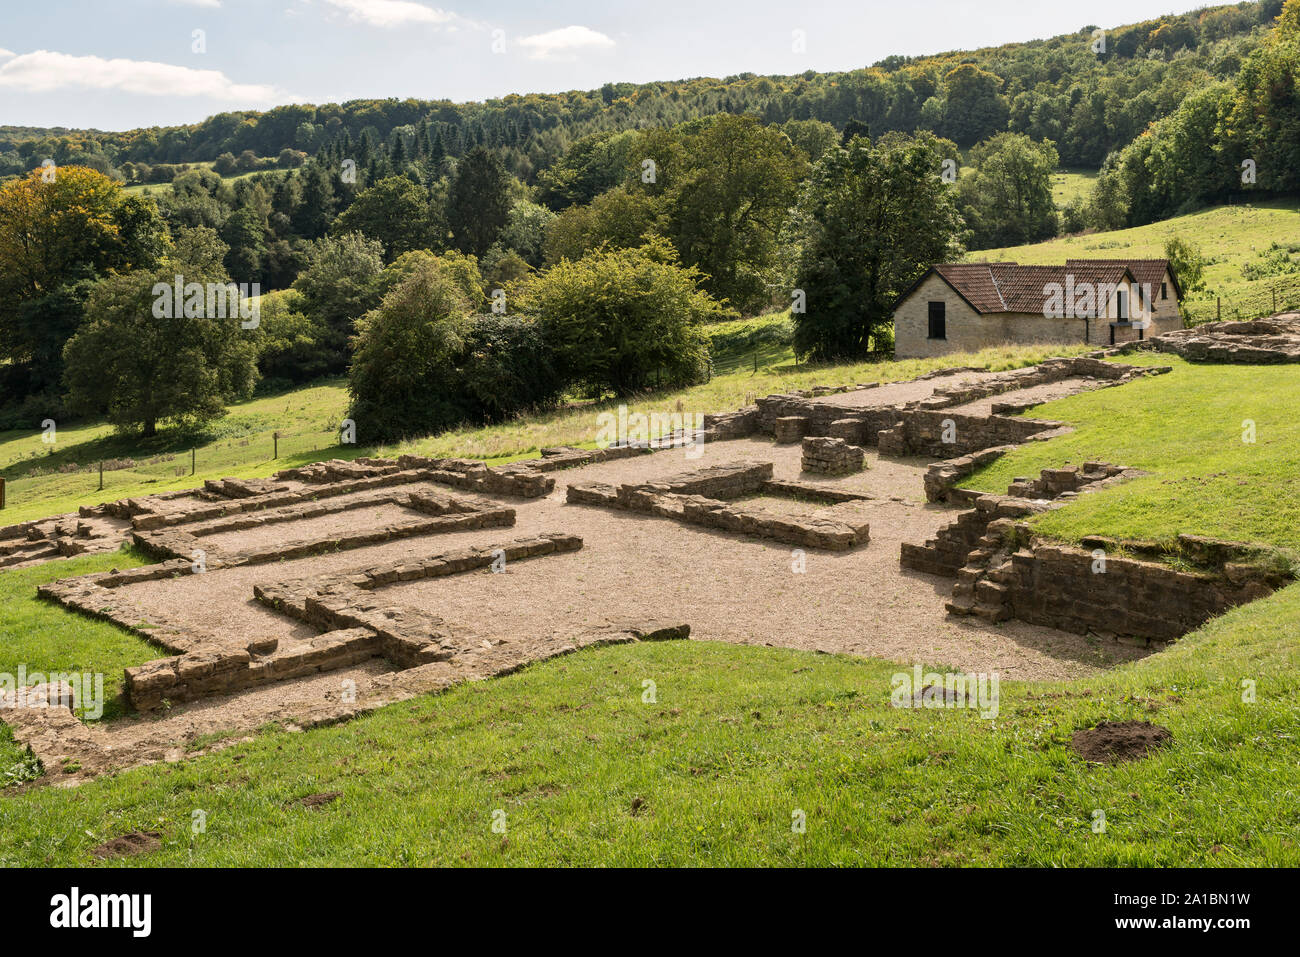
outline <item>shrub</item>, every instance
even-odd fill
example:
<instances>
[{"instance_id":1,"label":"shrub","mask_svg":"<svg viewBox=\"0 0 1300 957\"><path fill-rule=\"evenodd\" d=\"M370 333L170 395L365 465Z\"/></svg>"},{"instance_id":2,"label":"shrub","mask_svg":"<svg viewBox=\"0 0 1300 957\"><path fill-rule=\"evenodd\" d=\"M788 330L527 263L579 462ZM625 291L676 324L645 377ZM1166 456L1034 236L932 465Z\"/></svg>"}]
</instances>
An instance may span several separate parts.
<instances>
[{"instance_id":1,"label":"shrub","mask_svg":"<svg viewBox=\"0 0 1300 957\"><path fill-rule=\"evenodd\" d=\"M522 412L550 405L559 399L563 390L555 365L555 356L541 326L537 322L518 316L484 314L473 317L461 366L461 387L467 399L472 400L466 410L466 417L478 422L495 422L510 418Z\"/></svg>"},{"instance_id":2,"label":"shrub","mask_svg":"<svg viewBox=\"0 0 1300 957\"><path fill-rule=\"evenodd\" d=\"M677 387L703 381L708 371L708 340L701 325L728 316L722 305L699 289L700 272L680 265L670 244L657 238L637 249L603 250L575 262L565 260L532 281L523 291L524 310L538 317L555 348L558 369L564 380L591 394L625 395L651 387Z\"/></svg>"},{"instance_id":3,"label":"shrub","mask_svg":"<svg viewBox=\"0 0 1300 957\"><path fill-rule=\"evenodd\" d=\"M359 322L355 358L348 380L353 400L350 414L365 441L391 440L441 431L461 424L498 421L534 407L553 402L562 390L543 331L536 323L517 316L471 315L472 300L462 265L471 261L463 257L442 258L416 255L404 262L405 274L384 297L382 303Z\"/></svg>"}]
</instances>

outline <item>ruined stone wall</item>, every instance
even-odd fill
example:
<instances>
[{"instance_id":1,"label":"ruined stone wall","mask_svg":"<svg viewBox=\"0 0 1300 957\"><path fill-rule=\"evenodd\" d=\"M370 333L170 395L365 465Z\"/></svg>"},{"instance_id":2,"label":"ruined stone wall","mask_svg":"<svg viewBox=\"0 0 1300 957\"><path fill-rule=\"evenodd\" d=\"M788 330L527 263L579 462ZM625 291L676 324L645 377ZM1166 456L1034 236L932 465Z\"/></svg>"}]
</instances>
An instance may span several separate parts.
<instances>
[{"instance_id":1,"label":"ruined stone wall","mask_svg":"<svg viewBox=\"0 0 1300 957\"><path fill-rule=\"evenodd\" d=\"M844 550L869 542L869 526L856 507L870 496L808 483L772 480L773 467L771 462L738 462L701 469L645 484L613 486L606 483L571 483L566 489L568 503L627 509L674 520L807 547ZM757 504L731 501L756 494L802 499L827 504L805 516L774 514Z\"/></svg>"},{"instance_id":2,"label":"ruined stone wall","mask_svg":"<svg viewBox=\"0 0 1300 957\"><path fill-rule=\"evenodd\" d=\"M835 475L848 474L862 470L864 466L864 451L861 447L848 443L841 439L828 437L811 437L803 439L802 446L801 467L803 471L820 474Z\"/></svg>"},{"instance_id":3,"label":"ruined stone wall","mask_svg":"<svg viewBox=\"0 0 1300 957\"><path fill-rule=\"evenodd\" d=\"M1226 572L1178 570L1166 564L1116 556L1106 557L1103 573L1092 550L1063 545L1037 544L1013 552L1008 566L990 572L987 579L1002 590L1002 600L1009 617L1081 634L1094 633L1104 637L1127 637L1153 641L1172 641L1230 609L1269 594L1282 582L1265 570L1242 567Z\"/></svg>"},{"instance_id":4,"label":"ruined stone wall","mask_svg":"<svg viewBox=\"0 0 1300 957\"><path fill-rule=\"evenodd\" d=\"M1083 466L1043 470L1037 479L1019 478L1010 487L1010 495L981 495L956 520L923 545L904 543L899 556L902 567L955 578L948 612L958 615L976 615L992 622L1015 619L1072 632L1142 642L1174 640L1230 608L1266 595L1289 579L1289 574L1267 549L1191 536L1179 536L1179 553L1201 567L1190 571L1132 554L1144 550L1164 554L1150 545L1086 538L1081 547L1036 540L1024 517L1063 505L1079 494L1103 489L1144 473L1098 461Z\"/></svg>"},{"instance_id":5,"label":"ruined stone wall","mask_svg":"<svg viewBox=\"0 0 1300 957\"><path fill-rule=\"evenodd\" d=\"M878 445L881 454L900 456L926 455L938 458L953 458L1001 445L1018 445L1032 438L1058 434L1065 424L1059 421L1000 416L974 416L945 411L910 410L898 412L895 425L879 434Z\"/></svg>"},{"instance_id":6,"label":"ruined stone wall","mask_svg":"<svg viewBox=\"0 0 1300 957\"><path fill-rule=\"evenodd\" d=\"M1164 333L1149 341L1148 347L1161 352L1177 354L1191 361L1231 363L1268 364L1300 362L1300 313L1285 313L1273 317L1246 322L1214 322Z\"/></svg>"}]
</instances>

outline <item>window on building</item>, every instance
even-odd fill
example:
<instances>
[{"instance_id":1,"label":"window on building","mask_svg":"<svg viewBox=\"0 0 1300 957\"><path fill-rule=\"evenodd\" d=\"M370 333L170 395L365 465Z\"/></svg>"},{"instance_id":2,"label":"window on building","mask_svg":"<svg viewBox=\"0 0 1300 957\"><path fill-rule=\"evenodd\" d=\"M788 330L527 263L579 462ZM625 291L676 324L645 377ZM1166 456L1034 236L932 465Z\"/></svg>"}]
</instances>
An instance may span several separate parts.
<instances>
[{"instance_id":1,"label":"window on building","mask_svg":"<svg viewBox=\"0 0 1300 957\"><path fill-rule=\"evenodd\" d=\"M1168 286L1167 282L1161 282L1161 294L1160 298L1163 300L1168 300Z\"/></svg>"},{"instance_id":2,"label":"window on building","mask_svg":"<svg viewBox=\"0 0 1300 957\"><path fill-rule=\"evenodd\" d=\"M1127 292L1123 290L1116 291L1116 318L1120 321L1128 321L1129 317L1128 310L1128 299Z\"/></svg>"},{"instance_id":3,"label":"window on building","mask_svg":"<svg viewBox=\"0 0 1300 957\"><path fill-rule=\"evenodd\" d=\"M942 301L931 301L928 305L929 310L928 317L928 339L946 339L946 303Z\"/></svg>"}]
</instances>

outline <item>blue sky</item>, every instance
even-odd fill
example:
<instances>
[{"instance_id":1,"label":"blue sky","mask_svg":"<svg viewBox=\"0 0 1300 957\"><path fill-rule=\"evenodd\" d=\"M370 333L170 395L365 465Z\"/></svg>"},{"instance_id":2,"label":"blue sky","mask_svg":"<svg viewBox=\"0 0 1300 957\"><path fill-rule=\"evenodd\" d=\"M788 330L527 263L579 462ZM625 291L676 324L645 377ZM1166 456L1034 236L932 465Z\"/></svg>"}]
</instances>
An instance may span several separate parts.
<instances>
[{"instance_id":1,"label":"blue sky","mask_svg":"<svg viewBox=\"0 0 1300 957\"><path fill-rule=\"evenodd\" d=\"M387 0L9 0L0 19L0 124L118 129L192 122L222 110L260 108L291 101L320 102L387 96L477 100L513 93L590 89L611 81L639 82L742 73L789 73L862 67L893 53L917 55L1070 33L1086 25L1113 26L1188 8L1165 0L1108 0L1033 5L1022 0L861 0L857 2L668 0L519 2ZM802 31L804 51L796 52L795 31Z\"/></svg>"}]
</instances>

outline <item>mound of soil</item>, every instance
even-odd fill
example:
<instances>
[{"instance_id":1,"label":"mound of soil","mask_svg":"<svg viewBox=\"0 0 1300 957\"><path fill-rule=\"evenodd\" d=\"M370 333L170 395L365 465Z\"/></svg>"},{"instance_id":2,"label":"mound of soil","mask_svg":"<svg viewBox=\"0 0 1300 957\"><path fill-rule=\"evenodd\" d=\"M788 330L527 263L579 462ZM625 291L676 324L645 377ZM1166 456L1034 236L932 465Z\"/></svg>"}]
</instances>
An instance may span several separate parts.
<instances>
[{"instance_id":1,"label":"mound of soil","mask_svg":"<svg viewBox=\"0 0 1300 957\"><path fill-rule=\"evenodd\" d=\"M1118 722L1101 722L1094 728L1075 731L1072 738L1073 749L1084 760L1095 763L1114 764L1143 758L1150 752L1167 744L1173 737L1168 728L1143 721L1130 720Z\"/></svg>"},{"instance_id":2,"label":"mound of soil","mask_svg":"<svg viewBox=\"0 0 1300 957\"><path fill-rule=\"evenodd\" d=\"M302 798L297 802L303 806L308 807L318 807L331 802L342 796L342 792L336 791L331 792L325 792L308 795Z\"/></svg>"},{"instance_id":3,"label":"mound of soil","mask_svg":"<svg viewBox=\"0 0 1300 957\"><path fill-rule=\"evenodd\" d=\"M106 859L129 856L150 852L161 847L161 835L156 832L132 832L127 834L114 838L93 849L91 853L96 857Z\"/></svg>"}]
</instances>

